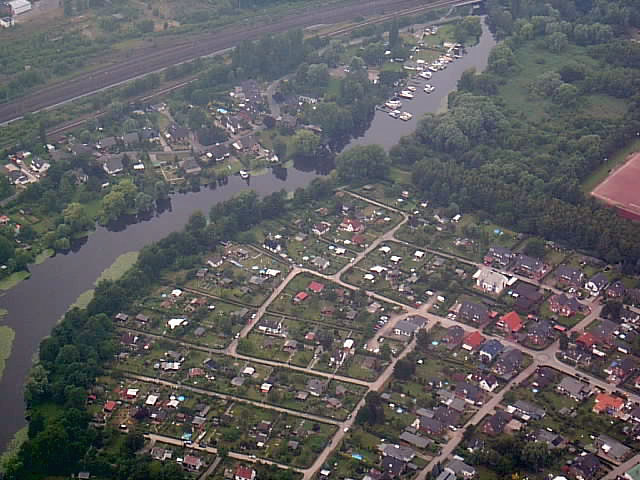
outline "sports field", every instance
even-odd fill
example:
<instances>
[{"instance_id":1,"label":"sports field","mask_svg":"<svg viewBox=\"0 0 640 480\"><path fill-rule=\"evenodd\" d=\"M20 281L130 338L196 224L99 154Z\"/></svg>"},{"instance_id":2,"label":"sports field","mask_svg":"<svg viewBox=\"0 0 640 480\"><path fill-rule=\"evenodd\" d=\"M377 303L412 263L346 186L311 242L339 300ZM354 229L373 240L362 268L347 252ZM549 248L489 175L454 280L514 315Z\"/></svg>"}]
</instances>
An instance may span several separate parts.
<instances>
[{"instance_id":1,"label":"sports field","mask_svg":"<svg viewBox=\"0 0 640 480\"><path fill-rule=\"evenodd\" d=\"M613 172L591 192L593 196L606 203L617 208L623 216L637 220L640 220L640 151L630 155L627 161Z\"/></svg>"}]
</instances>

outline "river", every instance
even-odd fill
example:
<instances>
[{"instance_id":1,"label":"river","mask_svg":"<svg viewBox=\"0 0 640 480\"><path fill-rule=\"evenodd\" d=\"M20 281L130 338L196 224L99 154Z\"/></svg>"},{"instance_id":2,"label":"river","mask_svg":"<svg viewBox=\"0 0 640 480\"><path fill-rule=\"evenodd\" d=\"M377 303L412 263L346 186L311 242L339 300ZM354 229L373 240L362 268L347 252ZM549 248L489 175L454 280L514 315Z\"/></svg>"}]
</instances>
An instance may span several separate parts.
<instances>
[{"instance_id":1,"label":"river","mask_svg":"<svg viewBox=\"0 0 640 480\"><path fill-rule=\"evenodd\" d=\"M0 306L10 313L0 322L13 328L16 333L11 356L7 361L3 377L0 381L0 408L4 419L0 424L0 452L4 450L15 433L25 425L24 414L23 387L35 353L41 340L50 333L55 324L80 294L92 287L99 275L123 253L140 250L144 246L158 240L183 227L191 213L199 209L206 214L212 205L230 198L242 191L251 188L262 196L285 188L291 191L307 185L318 173L289 168L284 176L271 173L252 177L249 183L237 177L230 177L228 184L216 189L204 189L199 192L172 196L170 208L147 220L129 225L117 231L99 227L78 250L63 254L59 254L40 265L30 266L31 277L0 297ZM365 135L352 141L350 145L379 143L388 149L401 138L414 130L420 114L437 111L448 94L454 89L462 72L472 67L481 70L486 66L488 55L495 42L485 27L480 42L469 49L466 55L435 75L430 83L437 88L430 96L419 90L414 100L404 102L403 110L414 114L413 120L406 122L394 119L378 111Z\"/></svg>"}]
</instances>

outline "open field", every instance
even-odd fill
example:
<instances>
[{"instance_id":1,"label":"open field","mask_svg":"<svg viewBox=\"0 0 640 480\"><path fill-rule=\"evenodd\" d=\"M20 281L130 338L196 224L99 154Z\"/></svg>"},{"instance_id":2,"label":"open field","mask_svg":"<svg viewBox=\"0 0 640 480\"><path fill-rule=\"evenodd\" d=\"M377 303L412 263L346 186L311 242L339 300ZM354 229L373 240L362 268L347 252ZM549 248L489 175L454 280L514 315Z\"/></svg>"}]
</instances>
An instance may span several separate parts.
<instances>
[{"instance_id":1,"label":"open field","mask_svg":"<svg viewBox=\"0 0 640 480\"><path fill-rule=\"evenodd\" d=\"M607 204L618 208L624 216L636 219L640 218L640 190L637 189L637 183L640 178L640 153L636 153L631 156L625 164L621 166L594 189L591 193L593 196Z\"/></svg>"},{"instance_id":2,"label":"open field","mask_svg":"<svg viewBox=\"0 0 640 480\"><path fill-rule=\"evenodd\" d=\"M588 193L595 189L600 183L606 179L610 172L624 162L632 153L640 151L640 139L638 139L633 142L613 155L597 169L583 182L582 187L583 192Z\"/></svg>"}]
</instances>

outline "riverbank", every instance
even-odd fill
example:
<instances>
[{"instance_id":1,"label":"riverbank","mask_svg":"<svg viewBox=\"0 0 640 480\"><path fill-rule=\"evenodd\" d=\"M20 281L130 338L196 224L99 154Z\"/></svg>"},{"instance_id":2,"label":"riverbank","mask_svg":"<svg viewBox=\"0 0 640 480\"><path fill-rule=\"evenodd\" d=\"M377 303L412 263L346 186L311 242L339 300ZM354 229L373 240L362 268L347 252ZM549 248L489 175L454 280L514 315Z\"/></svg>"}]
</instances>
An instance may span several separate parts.
<instances>
[{"instance_id":1,"label":"riverbank","mask_svg":"<svg viewBox=\"0 0 640 480\"><path fill-rule=\"evenodd\" d=\"M6 361L11 355L12 346L15 336L15 331L11 328L7 326L0 326L0 380L2 377L4 372Z\"/></svg>"},{"instance_id":2,"label":"riverbank","mask_svg":"<svg viewBox=\"0 0 640 480\"><path fill-rule=\"evenodd\" d=\"M94 286L103 280L109 280L114 281L120 278L135 264L139 255L138 251L125 253L119 256L112 265L103 271L95 282ZM79 295L75 302L70 305L69 309L77 307L78 308L86 308L93 298L95 290L93 289L89 289Z\"/></svg>"}]
</instances>

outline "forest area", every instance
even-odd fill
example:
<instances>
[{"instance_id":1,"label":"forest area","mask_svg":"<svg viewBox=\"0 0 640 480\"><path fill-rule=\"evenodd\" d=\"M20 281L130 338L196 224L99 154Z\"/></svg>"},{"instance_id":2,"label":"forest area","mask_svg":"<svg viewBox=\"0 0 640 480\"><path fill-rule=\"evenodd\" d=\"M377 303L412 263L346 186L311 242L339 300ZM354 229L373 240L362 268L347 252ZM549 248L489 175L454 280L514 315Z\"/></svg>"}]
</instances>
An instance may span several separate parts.
<instances>
[{"instance_id":1,"label":"forest area","mask_svg":"<svg viewBox=\"0 0 640 480\"><path fill-rule=\"evenodd\" d=\"M639 12L628 1L570 2L489 1L489 22L497 36L503 40L491 53L487 71L483 73L465 72L456 91L449 98L448 112L438 115L429 114L420 123L415 133L401 141L390 153L393 164L412 170L413 184L441 207L455 204L464 210L476 210L502 224L523 232L541 236L573 248L589 252L612 263L622 263L626 271L637 273L640 269L640 248L636 241L640 227L586 196L581 189L582 182L608 157L631 142L640 130L640 45L630 40L627 34L640 24ZM527 80L523 97L514 102L509 90L531 57L523 55L534 47L542 65L546 55L579 47L589 62L567 61ZM622 100L627 107L620 115L594 116L589 110L589 97L605 96L612 102ZM537 118L520 109L524 100L525 106L543 104L545 109Z\"/></svg>"}]
</instances>

